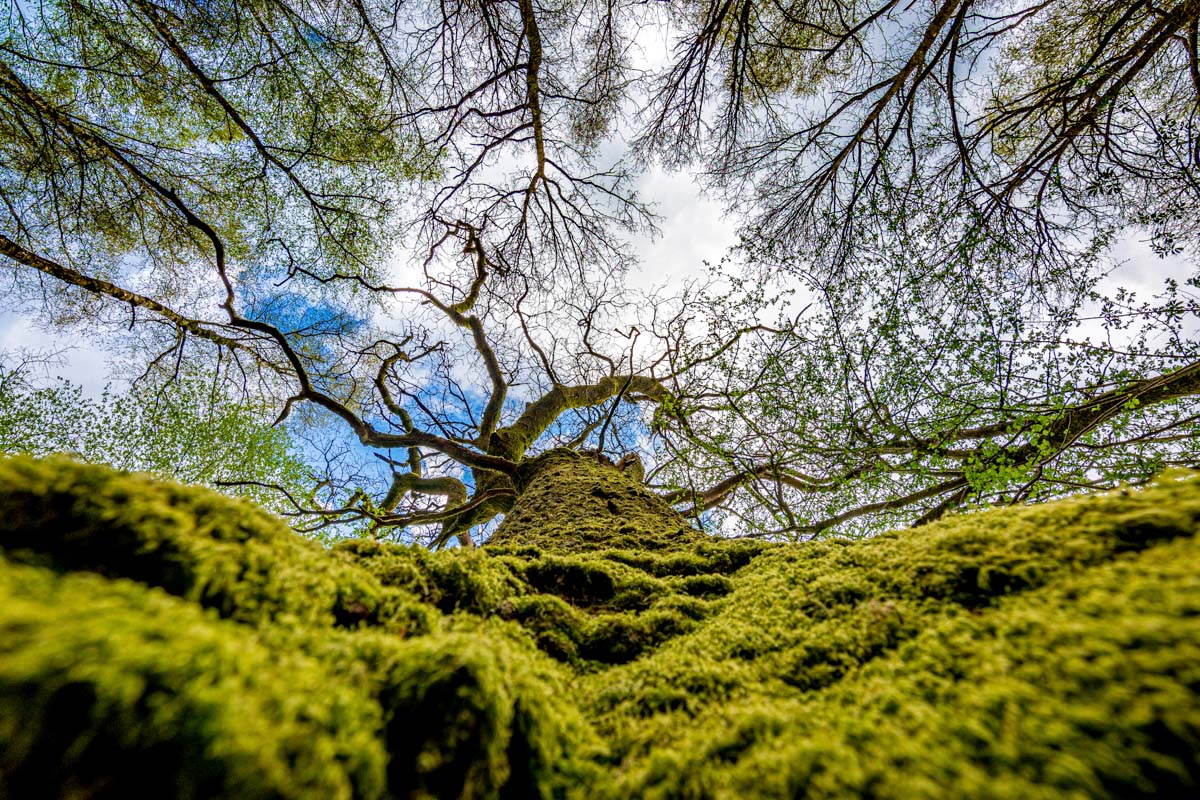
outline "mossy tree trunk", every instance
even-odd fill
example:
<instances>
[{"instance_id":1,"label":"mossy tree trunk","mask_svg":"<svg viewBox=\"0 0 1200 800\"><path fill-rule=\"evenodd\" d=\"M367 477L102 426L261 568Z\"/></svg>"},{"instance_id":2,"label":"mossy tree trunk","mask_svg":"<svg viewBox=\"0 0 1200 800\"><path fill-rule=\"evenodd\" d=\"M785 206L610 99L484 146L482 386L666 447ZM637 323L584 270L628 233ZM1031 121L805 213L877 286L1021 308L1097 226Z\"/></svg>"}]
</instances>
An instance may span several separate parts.
<instances>
[{"instance_id":1,"label":"mossy tree trunk","mask_svg":"<svg viewBox=\"0 0 1200 800\"><path fill-rule=\"evenodd\" d=\"M0 797L133 796L370 800L419 797L592 800L659 797L815 798L968 796L1045 798L1195 796L1200 782L1200 696L1200 480L1175 472L1146 490L963 516L858 542L830 540L794 546L703 537L624 471L580 454L554 450L513 470L510 512L487 547L439 553L362 538L324 549L247 504L207 492L64 460L0 459Z\"/></svg>"},{"instance_id":2,"label":"mossy tree trunk","mask_svg":"<svg viewBox=\"0 0 1200 800\"><path fill-rule=\"evenodd\" d=\"M534 517L549 514L548 522L568 542L576 540L570 529L581 526L587 541L597 543L611 535L628 538L648 534L655 540L672 541L676 532L692 530L680 516L643 486L641 462L632 454L615 466L600 450L593 454L562 448L531 456L529 451L553 423L569 410L600 405L610 399L666 401L671 396L656 379L634 375L608 377L595 384L556 386L534 402L510 425L495 430L499 412L484 414L489 419L473 442L482 453L422 435L391 437L366 436L363 441L374 446L409 447L409 473L397 472L382 510L387 514L374 517L377 524L408 526L440 521L443 527L432 543L437 549L456 537L466 547L475 545L469 531L503 514L516 514L522 534L514 533L515 522L502 525L503 541L509 545L544 534ZM473 491L455 478L438 478L435 491L427 488L433 481L422 477L421 446L444 453L471 471ZM430 514L388 516L408 492L441 494L448 498L444 510ZM445 483L458 484L453 498L447 490ZM616 518L624 518L616 527L610 524ZM525 498L531 490L537 502Z\"/></svg>"},{"instance_id":3,"label":"mossy tree trunk","mask_svg":"<svg viewBox=\"0 0 1200 800\"><path fill-rule=\"evenodd\" d=\"M675 510L636 479L639 471L611 465L600 459L568 450L554 450L522 462L513 480L516 497L503 522L487 543L496 546L570 550L622 548L642 548L657 549L694 542L703 535L692 527Z\"/></svg>"}]
</instances>

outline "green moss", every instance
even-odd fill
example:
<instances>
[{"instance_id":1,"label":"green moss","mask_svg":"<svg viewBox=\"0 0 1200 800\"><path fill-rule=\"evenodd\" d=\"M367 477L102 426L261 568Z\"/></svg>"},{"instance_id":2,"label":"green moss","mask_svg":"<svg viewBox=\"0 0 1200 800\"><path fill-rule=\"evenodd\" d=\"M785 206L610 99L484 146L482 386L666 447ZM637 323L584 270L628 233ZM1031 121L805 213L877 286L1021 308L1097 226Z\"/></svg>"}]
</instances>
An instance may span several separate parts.
<instances>
[{"instance_id":1,"label":"green moss","mask_svg":"<svg viewBox=\"0 0 1200 800\"><path fill-rule=\"evenodd\" d=\"M549 555L527 561L520 574L531 589L563 597L579 607L603 609L645 610L657 598L672 591L666 583L639 570L592 557Z\"/></svg>"},{"instance_id":2,"label":"green moss","mask_svg":"<svg viewBox=\"0 0 1200 800\"><path fill-rule=\"evenodd\" d=\"M218 621L194 605L133 583L84 574L57 576L46 569L0 564L0 797L293 797L338 798L383 796L387 755L376 735L381 723L380 709L363 692L295 649L283 651L262 646L249 628Z\"/></svg>"},{"instance_id":3,"label":"green moss","mask_svg":"<svg viewBox=\"0 0 1200 800\"><path fill-rule=\"evenodd\" d=\"M620 664L632 661L652 649L697 627L695 620L673 608L656 608L641 614L611 614L598 616L587 628L582 653L583 657L591 661L609 664Z\"/></svg>"},{"instance_id":4,"label":"green moss","mask_svg":"<svg viewBox=\"0 0 1200 800\"><path fill-rule=\"evenodd\" d=\"M704 616L705 609L684 603L663 602L643 613L604 613L592 616L585 614L556 595L539 594L514 599L502 609L502 616L516 621L533 635L537 646L552 657L579 667L625 663L633 660L661 644L694 628L697 620Z\"/></svg>"},{"instance_id":5,"label":"green moss","mask_svg":"<svg viewBox=\"0 0 1200 800\"><path fill-rule=\"evenodd\" d=\"M0 461L0 545L10 559L48 566L59 571L82 570L139 581L216 610L224 617L244 622L292 621L298 624L387 624L393 616L405 630L426 629L432 624L429 610L408 594L385 588L365 570L353 568L330 556L318 543L297 537L278 520L245 500L236 500L211 492L58 458L39 460L11 458Z\"/></svg>"},{"instance_id":6,"label":"green moss","mask_svg":"<svg viewBox=\"0 0 1200 800\"><path fill-rule=\"evenodd\" d=\"M459 618L443 618L438 610L486 614L520 586L506 566L478 553L431 554L409 548L354 543L329 551L298 538L275 520L251 507L213 494L65 461L0 460L0 544L4 549L0 604L0 732L0 796L130 796L134 784L158 796L303 797L552 797L573 795L587 781L590 732L555 682L562 678L519 630L473 623L467 635Z\"/></svg>"},{"instance_id":7,"label":"green moss","mask_svg":"<svg viewBox=\"0 0 1200 800\"><path fill-rule=\"evenodd\" d=\"M515 482L521 494L490 541L492 547L531 546L577 552L593 551L599 547L650 550L676 547L685 543L700 541L704 536L689 525L661 500L622 472L568 450L554 450L523 463Z\"/></svg>"},{"instance_id":8,"label":"green moss","mask_svg":"<svg viewBox=\"0 0 1200 800\"><path fill-rule=\"evenodd\" d=\"M254 508L207 493L69 462L0 461L0 796L125 796L135 782L162 796L299 797L1043 797L1191 795L1200 788L1200 481L1175 474L1142 491L967 516L864 541L781 546L699 539L664 516L643 547L599 513L541 518L523 543L512 526L504 540L475 552L436 552L371 542L347 542L329 550L305 542ZM529 492L550 472L562 486L588 487L593 464L556 454L528 476Z\"/></svg>"},{"instance_id":9,"label":"green moss","mask_svg":"<svg viewBox=\"0 0 1200 800\"><path fill-rule=\"evenodd\" d=\"M632 566L658 577L709 574L732 574L743 567L760 554L778 546L763 542L739 540L702 539L678 543L666 551L621 550L605 550L597 554L606 559Z\"/></svg>"},{"instance_id":10,"label":"green moss","mask_svg":"<svg viewBox=\"0 0 1200 800\"><path fill-rule=\"evenodd\" d=\"M504 618L514 620L533 635L537 646L552 657L561 661L574 663L580 660L580 647L589 624L587 616L557 596L540 594L515 599L502 607L500 613Z\"/></svg>"},{"instance_id":11,"label":"green moss","mask_svg":"<svg viewBox=\"0 0 1200 800\"><path fill-rule=\"evenodd\" d=\"M522 586L513 573L512 568L482 552L458 549L435 553L423 548L362 540L351 540L334 546L334 553L344 557L347 562L368 572L385 587L400 590L438 608L444 613L463 612L486 614L494 612L504 600L521 590Z\"/></svg>"},{"instance_id":12,"label":"green moss","mask_svg":"<svg viewBox=\"0 0 1200 800\"><path fill-rule=\"evenodd\" d=\"M971 797L1182 796L1193 794L1200 779L1200 714L1195 693L1200 689L1200 547L1189 538L1076 575L1056 586L1005 599L983 613L944 614L902 645L821 691L786 694L743 692L726 706L707 704L693 720L674 718L675 738L629 743L628 781L617 784L610 796L815 797L967 796ZM661 682L645 682L643 708L663 708ZM729 695L728 687L702 685L689 670L688 698L703 692Z\"/></svg>"},{"instance_id":13,"label":"green moss","mask_svg":"<svg viewBox=\"0 0 1200 800\"><path fill-rule=\"evenodd\" d=\"M60 576L42 568L4 564L0 576L0 796L85 796L374 797L552 797L573 795L588 778L592 734L559 685L560 675L513 630L473 623L466 632L452 630L408 640L373 630L348 631L274 627L264 631L221 620L159 590L85 574Z\"/></svg>"},{"instance_id":14,"label":"green moss","mask_svg":"<svg viewBox=\"0 0 1200 800\"><path fill-rule=\"evenodd\" d=\"M392 759L388 767L388 788L395 797L550 797L579 792L588 769L577 756L591 747L590 733L576 709L569 706L555 673L537 656L521 648L521 642L477 628L471 631L443 637L418 639L404 645L383 668L383 686L379 696L387 718L385 742Z\"/></svg>"},{"instance_id":15,"label":"green moss","mask_svg":"<svg viewBox=\"0 0 1200 800\"><path fill-rule=\"evenodd\" d=\"M720 575L690 575L678 580L677 585L687 594L699 597L718 597L727 594L732 590L733 582L727 577Z\"/></svg>"},{"instance_id":16,"label":"green moss","mask_svg":"<svg viewBox=\"0 0 1200 800\"><path fill-rule=\"evenodd\" d=\"M832 542L769 551L735 576L733 592L703 626L636 661L591 679L588 708L613 746L623 777L610 796L897 796L930 795L1007 796L1137 795L1159 787L1193 791L1200 780L1200 698L1200 615L1200 524L1200 481L1170 479L1150 491L1072 501L1051 506L958 517L937 525L857 543Z\"/></svg>"}]
</instances>

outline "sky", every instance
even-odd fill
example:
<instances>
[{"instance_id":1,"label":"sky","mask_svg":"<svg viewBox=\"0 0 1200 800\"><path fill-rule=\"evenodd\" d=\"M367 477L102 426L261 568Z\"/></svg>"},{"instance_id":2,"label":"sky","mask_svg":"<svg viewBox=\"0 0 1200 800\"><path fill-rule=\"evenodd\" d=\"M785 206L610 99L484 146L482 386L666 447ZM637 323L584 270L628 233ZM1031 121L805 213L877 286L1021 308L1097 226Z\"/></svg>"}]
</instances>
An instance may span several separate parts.
<instances>
[{"instance_id":1,"label":"sky","mask_svg":"<svg viewBox=\"0 0 1200 800\"><path fill-rule=\"evenodd\" d=\"M719 203L704 196L692 175L652 168L639 175L634 187L639 196L649 201L659 216L659 237L636 236L630 242L638 267L627 277L631 289L648 290L707 274L706 262L716 263L737 239L737 222L725 216ZM30 315L13 312L0 306L0 352L53 350L60 352L57 373L81 385L90 394L98 394L110 380L110 356L90 342L86 331L41 325ZM663 15L650 15L660 24L643 26L633 51L636 69L655 69L665 64L670 56L671 30ZM611 156L619 156L624 143L615 136ZM398 263L396 272L402 274L407 271ZM506 166L502 163L495 167L503 172Z\"/></svg>"},{"instance_id":2,"label":"sky","mask_svg":"<svg viewBox=\"0 0 1200 800\"><path fill-rule=\"evenodd\" d=\"M709 271L705 262L715 264L737 241L737 220L725 214L719 202L704 195L693 174L671 173L656 167L640 176L636 184L639 195L652 201L660 217L658 237L638 236L631 243L638 265L629 276L630 288L647 290L667 284L678 285L682 280L706 276ZM90 394L98 394L110 380L110 355L93 344L84 330L39 324L33 316L0 308L0 352L35 351L61 351L58 367L50 371L81 385ZM1160 259L1136 233L1117 241L1110 254L1118 266L1100 287L1108 292L1122 285L1146 299L1161 289L1164 278L1173 277L1182 282L1193 268L1181 255Z\"/></svg>"},{"instance_id":3,"label":"sky","mask_svg":"<svg viewBox=\"0 0 1200 800\"><path fill-rule=\"evenodd\" d=\"M658 216L658 236L635 236L630 242L635 266L627 277L628 288L645 291L679 286L690 279L704 279L738 241L739 219L727 214L718 198L706 196L695 173L671 172L657 166L639 173L632 187ZM0 354L24 351L58 352L58 360L45 367L42 379L60 375L81 386L88 395L96 396L119 375L114 375L112 358L96 346L88 331L78 328L58 328L38 323L33 316L0 308ZM1134 233L1119 241L1109 255L1117 266L1099 288L1109 293L1119 285L1136 292L1143 301L1160 291L1164 278L1173 277L1182 283L1195 267L1182 257L1159 259L1151 250L1144 234ZM648 37L643 66L653 69L666 59L665 32L660 38ZM414 272L398 259L394 276L404 283L416 285L404 277ZM529 397L522 395L534 387L516 387L510 395L514 408ZM616 159L625 145L618 133L605 155ZM1103 333L1098 323L1080 326L1080 336ZM478 371L478 365L463 361L461 369ZM495 169L506 172L506 165L500 162Z\"/></svg>"}]
</instances>

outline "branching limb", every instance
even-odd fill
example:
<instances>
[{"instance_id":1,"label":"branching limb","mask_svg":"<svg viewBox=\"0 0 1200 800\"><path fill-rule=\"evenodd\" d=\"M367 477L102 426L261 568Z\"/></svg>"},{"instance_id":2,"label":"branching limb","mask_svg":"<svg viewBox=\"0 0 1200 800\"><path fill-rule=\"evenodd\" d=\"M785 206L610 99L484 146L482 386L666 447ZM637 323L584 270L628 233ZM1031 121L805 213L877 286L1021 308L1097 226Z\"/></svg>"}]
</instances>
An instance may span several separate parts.
<instances>
[{"instance_id":1,"label":"branching limb","mask_svg":"<svg viewBox=\"0 0 1200 800\"><path fill-rule=\"evenodd\" d=\"M125 289L109 282L88 276L30 251L0 233L0 253L17 263L30 267L70 285L75 286L98 296L109 297L131 306L143 308L155 313L179 329L223 347L250 353L258 360L270 365L249 343L255 340L235 339L212 330L209 323L187 317L152 299Z\"/></svg>"},{"instance_id":2,"label":"branching limb","mask_svg":"<svg viewBox=\"0 0 1200 800\"><path fill-rule=\"evenodd\" d=\"M563 413L571 409L597 405L613 397L626 386L625 395L632 399L642 399L661 402L671 396L663 384L654 378L638 375L610 376L595 384L554 387L528 406L519 418L512 424L495 432L489 452L511 459L519 459L539 436Z\"/></svg>"}]
</instances>

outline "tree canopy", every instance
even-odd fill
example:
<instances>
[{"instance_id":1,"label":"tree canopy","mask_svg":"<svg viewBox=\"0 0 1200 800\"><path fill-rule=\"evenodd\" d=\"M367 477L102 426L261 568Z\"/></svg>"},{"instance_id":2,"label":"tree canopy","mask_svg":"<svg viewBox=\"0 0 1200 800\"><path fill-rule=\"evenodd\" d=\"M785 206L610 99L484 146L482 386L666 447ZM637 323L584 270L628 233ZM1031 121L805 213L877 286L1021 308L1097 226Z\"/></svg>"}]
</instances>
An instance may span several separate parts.
<instances>
[{"instance_id":1,"label":"tree canopy","mask_svg":"<svg viewBox=\"0 0 1200 800\"><path fill-rule=\"evenodd\" d=\"M80 385L60 377L52 381L40 379L39 372L50 366L0 353L0 453L42 456L63 452L85 461L149 473L187 483L225 488L278 511L288 510L279 493L264 487L277 485L299 495L311 491L316 478L299 454L299 445L285 429L269 426L255 409L224 394L220 383L191 375L156 389L143 385L124 393L108 387L97 397L90 396Z\"/></svg>"},{"instance_id":2,"label":"tree canopy","mask_svg":"<svg viewBox=\"0 0 1200 800\"><path fill-rule=\"evenodd\" d=\"M9 5L0 38L0 243L11 303L87 329L131 361L150 386L194 374L217 374L229 392L301 436L320 474L306 490L249 473L233 480L275 493L294 525L309 530L347 523L434 544L472 542L515 503L527 459L554 448L576 448L635 476L700 525L736 535L796 538L929 521L958 508L1033 500L1148 478L1168 464L1196 465L1200 384L1195 269L1200 152L1199 2L899 2L892 0L511 3L281 2L274 0L47 0ZM653 163L691 169L744 220L743 242L711 281L640 296L626 287L634 236L654 229L653 208L634 191L638 171ZM1112 285L1112 244L1124 237L1148 237L1157 252L1192 271L1145 290ZM660 65L648 50L663 36L670 51Z\"/></svg>"}]
</instances>

